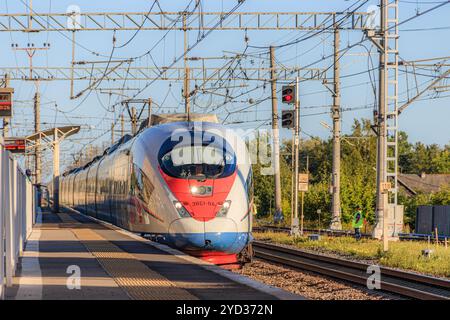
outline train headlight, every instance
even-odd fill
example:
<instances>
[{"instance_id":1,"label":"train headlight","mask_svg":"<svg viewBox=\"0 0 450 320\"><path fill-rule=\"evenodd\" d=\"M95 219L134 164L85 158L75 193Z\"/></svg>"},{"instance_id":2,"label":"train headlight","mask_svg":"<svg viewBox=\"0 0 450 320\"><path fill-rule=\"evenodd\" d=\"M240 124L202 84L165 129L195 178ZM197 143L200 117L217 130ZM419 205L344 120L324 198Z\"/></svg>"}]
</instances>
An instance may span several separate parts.
<instances>
[{"instance_id":1,"label":"train headlight","mask_svg":"<svg viewBox=\"0 0 450 320\"><path fill-rule=\"evenodd\" d=\"M178 212L180 216L184 218L187 217L191 217L190 213L187 210L183 205L181 202L177 201L173 201L174 205Z\"/></svg>"},{"instance_id":2,"label":"train headlight","mask_svg":"<svg viewBox=\"0 0 450 320\"><path fill-rule=\"evenodd\" d=\"M231 201L230 200L226 200L222 205L220 209L216 215L216 217L222 217L226 216L228 212L231 205Z\"/></svg>"},{"instance_id":3,"label":"train headlight","mask_svg":"<svg viewBox=\"0 0 450 320\"><path fill-rule=\"evenodd\" d=\"M175 202L174 204L176 209L178 210L182 208L184 206L179 202Z\"/></svg>"},{"instance_id":4,"label":"train headlight","mask_svg":"<svg viewBox=\"0 0 450 320\"><path fill-rule=\"evenodd\" d=\"M190 189L191 194L198 196L208 196L212 195L213 186L192 186Z\"/></svg>"},{"instance_id":5,"label":"train headlight","mask_svg":"<svg viewBox=\"0 0 450 320\"><path fill-rule=\"evenodd\" d=\"M197 193L199 190L199 188L195 186L194 186L192 187L191 188L191 193L193 194L197 194Z\"/></svg>"}]
</instances>

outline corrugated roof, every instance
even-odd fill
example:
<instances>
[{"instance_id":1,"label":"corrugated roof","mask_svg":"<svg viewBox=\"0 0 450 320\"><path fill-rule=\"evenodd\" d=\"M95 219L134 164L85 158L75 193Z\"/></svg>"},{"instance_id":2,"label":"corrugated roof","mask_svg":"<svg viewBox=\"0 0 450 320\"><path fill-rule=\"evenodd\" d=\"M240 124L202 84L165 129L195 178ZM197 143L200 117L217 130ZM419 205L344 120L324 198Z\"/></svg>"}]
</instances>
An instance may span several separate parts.
<instances>
[{"instance_id":1,"label":"corrugated roof","mask_svg":"<svg viewBox=\"0 0 450 320\"><path fill-rule=\"evenodd\" d=\"M420 175L414 174L399 174L398 181L409 193L414 194L421 192L427 193L436 192L440 191L443 187L450 185L450 174L424 174Z\"/></svg>"}]
</instances>

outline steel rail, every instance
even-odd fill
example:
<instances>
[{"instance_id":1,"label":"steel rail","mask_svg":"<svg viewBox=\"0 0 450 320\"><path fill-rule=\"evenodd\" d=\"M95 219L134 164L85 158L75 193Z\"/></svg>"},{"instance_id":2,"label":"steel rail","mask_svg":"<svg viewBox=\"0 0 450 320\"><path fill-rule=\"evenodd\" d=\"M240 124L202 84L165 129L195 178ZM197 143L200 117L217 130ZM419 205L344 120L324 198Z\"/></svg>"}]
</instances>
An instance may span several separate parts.
<instances>
[{"instance_id":1,"label":"steel rail","mask_svg":"<svg viewBox=\"0 0 450 320\"><path fill-rule=\"evenodd\" d=\"M292 267L317 273L361 285L366 286L369 274L366 274L369 264L337 258L320 254L316 254L295 249L280 246L259 241L253 241L253 247L255 252L255 256L264 260L275 262ZM450 281L443 279L397 270L379 266L381 273L380 289L384 291L415 299L426 300L450 300ZM420 285L428 290L414 288L414 285ZM431 292L436 290L440 291L440 293ZM400 281L401 283L394 283Z\"/></svg>"},{"instance_id":2,"label":"steel rail","mask_svg":"<svg viewBox=\"0 0 450 320\"><path fill-rule=\"evenodd\" d=\"M306 228L308 229L304 229L304 232L309 233L318 233L322 235L333 236L354 236L354 233L350 230L344 230L316 229L312 229ZM435 239L435 235L423 235L405 234L400 233L398 236L400 240L411 241L427 241L429 236L431 240ZM271 231L283 233L289 233L291 228L285 227L269 225L263 225L261 226L257 226L253 227L253 231ZM372 235L368 233L363 233L360 235L364 238L372 238ZM445 239L445 236L439 234L439 240Z\"/></svg>"},{"instance_id":3,"label":"steel rail","mask_svg":"<svg viewBox=\"0 0 450 320\"><path fill-rule=\"evenodd\" d=\"M307 233L318 233L333 236L353 236L353 232L349 230L342 230L318 229L314 229L304 228L303 231ZM269 225L265 225L263 226L259 226L253 227L253 231L268 231L268 230L276 232L282 232L289 233L291 229L289 227L273 226ZM366 233L361 234L363 238L367 238L371 237L371 235Z\"/></svg>"}]
</instances>

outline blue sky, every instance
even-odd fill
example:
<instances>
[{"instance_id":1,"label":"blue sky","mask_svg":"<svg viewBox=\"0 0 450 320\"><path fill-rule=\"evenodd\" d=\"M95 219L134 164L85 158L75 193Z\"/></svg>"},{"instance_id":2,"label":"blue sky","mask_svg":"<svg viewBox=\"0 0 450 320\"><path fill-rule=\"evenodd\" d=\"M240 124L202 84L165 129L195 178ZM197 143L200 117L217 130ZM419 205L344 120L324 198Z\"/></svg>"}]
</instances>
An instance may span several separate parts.
<instances>
[{"instance_id":1,"label":"blue sky","mask_svg":"<svg viewBox=\"0 0 450 320\"><path fill-rule=\"evenodd\" d=\"M42 120L44 128L67 124L81 124L83 129L76 140L72 139L63 146L63 160L66 165L72 160L71 153L82 149L84 144L97 137L92 143L97 144L109 141L111 124L120 114L120 107L113 113L106 110L111 103L118 101L118 97L93 92L80 104L85 95L75 100L69 100L69 83L65 81L41 82L42 103ZM450 21L450 4L400 26L399 48L401 57L406 60L450 56ZM374 99L371 82L367 72L354 76L345 76L366 71L371 64L364 47L354 47L341 59L342 73L342 107L354 109L343 113L343 132L348 133L355 118L372 118L372 106ZM449 143L449 125L450 113L448 93L443 92L438 99L419 101L408 107L400 117L400 128L408 134L411 141L420 141L444 145ZM39 47L45 42L51 43L51 50L35 53L34 66L50 66L69 67L71 59L71 43L67 38L56 32L32 34L2 32L0 36L3 46L0 52L0 66L28 66L28 60L25 53L12 51L9 44L17 43L20 47L32 43ZM302 128L304 133L325 138L329 136L329 132L319 122L330 123L329 106L332 102L331 95L319 81L301 82L300 92L302 111ZM82 12L114 11L147 12L153 1L138 0L134 1L34 0L33 5L36 12L64 13L69 5L78 5ZM358 1L294 0L247 0L237 11L297 11L301 12L320 11L341 11ZM287 66L303 66L319 60L332 52L332 35L327 32L311 39L276 51L277 60ZM242 52L245 48L245 31L214 31L191 52L189 56L222 56L225 51ZM13 123L13 134L22 135L29 133L33 125L32 105L30 101L34 95L35 87L31 82L13 81L17 101ZM77 32L76 61L108 59L94 56L80 46L107 56L111 55L113 31L99 32ZM164 101L161 111L166 112L182 111L181 83L156 81L138 97L151 97L160 104ZM152 52L152 58L158 66L168 65L183 52L183 34L173 30ZM166 33L159 31L142 31L124 48L114 50L114 57L127 57L140 55L152 47ZM243 128L265 127L264 123L270 116L270 99L246 112L227 117L230 122L245 121L235 126ZM301 32L248 31L247 35L251 46L280 45L305 34ZM436 5L436 1L406 1L400 1L400 22ZM203 0L203 11L228 11L237 3L233 0L220 1ZM5 0L0 3L0 12L17 13L26 12L25 0ZM220 105L224 98L205 94L197 97L194 111L200 111L206 104ZM341 47L360 41L362 37L362 31L341 31ZM187 0L159 1L164 11L180 11L188 4ZM243 96L240 100L257 100L269 95L270 85ZM244 66L268 66L266 54L250 59L242 60ZM236 102L218 110L219 117L224 118L228 111L247 106L249 102ZM125 43L135 32L116 32L117 45ZM400 101L406 97L406 76L400 72ZM153 63L148 55L134 62L132 66L151 66ZM147 81L128 81L126 88L142 88ZM324 59L313 66L327 68L332 64L332 59ZM103 82L98 88L122 87L122 83ZM75 84L75 93L86 88L87 82L80 82ZM197 38L197 30L189 33L189 43L194 43ZM358 11L364 11L379 1L369 1ZM209 66L222 66L226 61L208 61ZM371 59L376 67L378 56L373 48ZM417 83L425 83L430 77L418 76ZM256 54L265 50L248 48L246 52ZM263 84L259 83L246 83L249 89ZM245 89L231 88L230 93L235 94ZM412 76L408 81L409 89L413 88ZM283 135L287 137L290 133L285 129ZM370 49L370 42L366 40L365 45ZM199 66L198 61L192 64Z\"/></svg>"}]
</instances>

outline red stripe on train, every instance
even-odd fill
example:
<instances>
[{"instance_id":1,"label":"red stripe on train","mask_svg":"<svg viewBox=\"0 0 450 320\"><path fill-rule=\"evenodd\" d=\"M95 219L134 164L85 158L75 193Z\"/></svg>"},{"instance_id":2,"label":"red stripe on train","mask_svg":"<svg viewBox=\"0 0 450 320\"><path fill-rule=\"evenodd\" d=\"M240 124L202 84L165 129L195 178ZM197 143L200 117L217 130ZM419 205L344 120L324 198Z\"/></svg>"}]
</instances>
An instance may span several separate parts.
<instances>
[{"instance_id":1,"label":"red stripe on train","mask_svg":"<svg viewBox=\"0 0 450 320\"><path fill-rule=\"evenodd\" d=\"M184 179L172 177L166 174L159 168L161 174L170 189L179 202L180 201L193 218L199 221L208 221L214 218L224 202L227 198L237 176L237 167L233 174L225 178L207 179L204 181L199 181L192 179ZM212 195L207 196L195 195L191 193L191 188L194 187L209 186L213 187Z\"/></svg>"}]
</instances>

